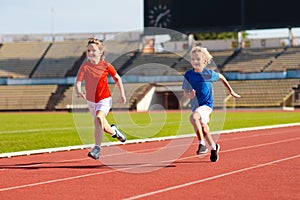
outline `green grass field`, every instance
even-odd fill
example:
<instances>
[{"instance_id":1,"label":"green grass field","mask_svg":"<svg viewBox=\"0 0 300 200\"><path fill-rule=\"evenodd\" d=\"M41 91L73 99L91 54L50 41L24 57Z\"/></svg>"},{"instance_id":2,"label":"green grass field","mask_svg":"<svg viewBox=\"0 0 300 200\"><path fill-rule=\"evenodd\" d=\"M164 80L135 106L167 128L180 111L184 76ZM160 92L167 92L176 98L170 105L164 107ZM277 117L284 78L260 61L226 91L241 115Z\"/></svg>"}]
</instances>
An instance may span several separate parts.
<instances>
[{"instance_id":1,"label":"green grass field","mask_svg":"<svg viewBox=\"0 0 300 200\"><path fill-rule=\"evenodd\" d=\"M19 113L0 113L0 153L14 152L19 151L58 147L69 146L93 143L93 124L92 119L89 113L62 113L58 112L48 113L43 112L39 113L31 113L21 112ZM120 128L126 132L128 139L147 138L183 134L189 134L193 133L193 129L189 122L189 118L190 112L168 112L136 113L116 112L108 114L108 119L109 123L116 123ZM212 131L261 126L278 124L295 123L300 122L300 112L282 111L273 111L261 112L257 111L235 112L224 112L214 111L211 118L210 126ZM103 141L117 141L106 134Z\"/></svg>"}]
</instances>

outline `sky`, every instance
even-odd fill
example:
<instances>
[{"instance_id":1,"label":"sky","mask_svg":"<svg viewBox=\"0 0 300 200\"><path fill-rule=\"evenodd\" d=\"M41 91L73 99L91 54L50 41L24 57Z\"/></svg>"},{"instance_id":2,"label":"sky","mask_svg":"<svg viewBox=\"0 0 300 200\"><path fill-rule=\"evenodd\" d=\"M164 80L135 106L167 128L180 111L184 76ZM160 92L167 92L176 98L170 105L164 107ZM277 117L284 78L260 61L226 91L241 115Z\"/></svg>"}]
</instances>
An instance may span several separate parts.
<instances>
[{"instance_id":1,"label":"sky","mask_svg":"<svg viewBox=\"0 0 300 200\"><path fill-rule=\"evenodd\" d=\"M99 32L109 32L128 31L141 30L143 23L142 19L143 15L143 0L62 0L0 0L0 5L1 9L0 16L0 34L17 34L64 33L76 33Z\"/></svg>"},{"instance_id":2,"label":"sky","mask_svg":"<svg viewBox=\"0 0 300 200\"><path fill-rule=\"evenodd\" d=\"M95 0L91 1L87 0L0 0L0 5L1 9L0 16L0 34L46 34L69 33L90 33L113 32L125 32L141 30L143 29L143 0ZM259 38L282 37L288 37L288 29L273 29L271 30L263 30L247 31L249 34L248 38ZM300 28L293 29L294 36L300 36Z\"/></svg>"}]
</instances>

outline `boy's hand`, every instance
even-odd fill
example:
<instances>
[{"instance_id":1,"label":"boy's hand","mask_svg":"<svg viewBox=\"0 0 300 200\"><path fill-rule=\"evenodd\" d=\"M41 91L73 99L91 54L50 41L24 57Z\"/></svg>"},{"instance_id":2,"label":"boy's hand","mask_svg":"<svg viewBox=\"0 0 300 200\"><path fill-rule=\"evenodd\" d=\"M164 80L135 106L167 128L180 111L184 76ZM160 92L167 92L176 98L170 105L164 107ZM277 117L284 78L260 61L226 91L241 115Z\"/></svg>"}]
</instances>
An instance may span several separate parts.
<instances>
[{"instance_id":1,"label":"boy's hand","mask_svg":"<svg viewBox=\"0 0 300 200\"><path fill-rule=\"evenodd\" d=\"M121 96L120 99L121 103L125 104L126 102L126 97L125 96Z\"/></svg>"},{"instance_id":2,"label":"boy's hand","mask_svg":"<svg viewBox=\"0 0 300 200\"><path fill-rule=\"evenodd\" d=\"M86 100L86 98L85 93L81 92L79 93L77 93L77 97L80 98L80 97Z\"/></svg>"},{"instance_id":3,"label":"boy's hand","mask_svg":"<svg viewBox=\"0 0 300 200\"><path fill-rule=\"evenodd\" d=\"M193 99L196 95L196 91L194 89L188 94L188 98Z\"/></svg>"}]
</instances>

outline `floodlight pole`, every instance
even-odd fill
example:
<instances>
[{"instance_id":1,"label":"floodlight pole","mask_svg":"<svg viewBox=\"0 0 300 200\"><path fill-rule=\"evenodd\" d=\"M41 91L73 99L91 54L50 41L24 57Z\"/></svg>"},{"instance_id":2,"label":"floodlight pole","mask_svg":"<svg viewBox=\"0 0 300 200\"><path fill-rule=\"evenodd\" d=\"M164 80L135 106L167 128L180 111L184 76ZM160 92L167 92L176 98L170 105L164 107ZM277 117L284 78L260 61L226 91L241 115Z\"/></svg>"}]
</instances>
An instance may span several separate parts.
<instances>
[{"instance_id":1,"label":"floodlight pole","mask_svg":"<svg viewBox=\"0 0 300 200\"><path fill-rule=\"evenodd\" d=\"M52 37L52 41L53 43L55 39L54 28L55 30L55 26L54 11L54 7L52 7L51 10L51 31Z\"/></svg>"}]
</instances>

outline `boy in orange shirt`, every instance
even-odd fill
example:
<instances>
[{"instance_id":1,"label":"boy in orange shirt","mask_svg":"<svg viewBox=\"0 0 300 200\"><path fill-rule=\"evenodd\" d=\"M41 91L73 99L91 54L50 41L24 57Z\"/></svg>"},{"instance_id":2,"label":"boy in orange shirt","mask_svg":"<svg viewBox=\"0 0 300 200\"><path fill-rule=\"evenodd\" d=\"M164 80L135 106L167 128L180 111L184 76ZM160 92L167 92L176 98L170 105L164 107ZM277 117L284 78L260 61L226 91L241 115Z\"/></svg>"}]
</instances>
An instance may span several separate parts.
<instances>
[{"instance_id":1,"label":"boy in orange shirt","mask_svg":"<svg viewBox=\"0 0 300 200\"><path fill-rule=\"evenodd\" d=\"M101 147L101 144L103 136L103 132L109 133L112 137L117 138L120 142L125 142L126 138L125 134L120 131L117 126L113 124L110 126L106 118L107 115L111 108L112 104L112 100L108 84L107 74L113 78L117 85L120 92L121 102L125 104L126 102L125 92L123 86L121 78L118 74L113 66L109 63L104 60L104 55L105 47L99 40L94 38L90 38L88 42L86 53L87 61L82 64L78 72L76 80L75 88L77 97L81 97L87 100L89 110L94 118L94 123L95 129L94 133L95 141L95 145L92 150L88 154L88 156L94 159L99 159ZM82 83L83 79L85 82L85 87L86 93L81 92L81 87Z\"/></svg>"}]
</instances>

